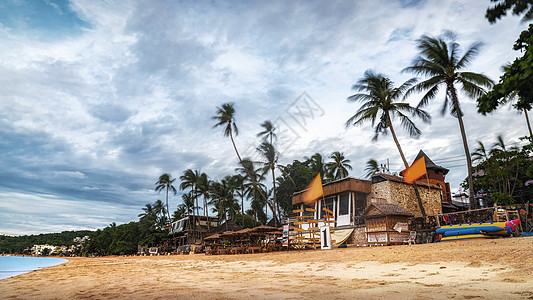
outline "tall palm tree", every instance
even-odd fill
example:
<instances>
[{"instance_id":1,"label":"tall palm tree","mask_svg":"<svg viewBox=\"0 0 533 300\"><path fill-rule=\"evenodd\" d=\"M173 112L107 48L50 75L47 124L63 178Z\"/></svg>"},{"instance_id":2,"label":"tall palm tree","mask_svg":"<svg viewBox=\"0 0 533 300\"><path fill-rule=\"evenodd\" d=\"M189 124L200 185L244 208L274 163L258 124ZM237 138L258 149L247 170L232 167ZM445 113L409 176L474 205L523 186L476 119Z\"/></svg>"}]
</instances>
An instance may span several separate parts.
<instances>
[{"instance_id":1,"label":"tall palm tree","mask_svg":"<svg viewBox=\"0 0 533 300\"><path fill-rule=\"evenodd\" d=\"M373 141L377 140L380 134L386 134L390 131L406 169L410 166L405 157L393 126L392 117L400 119L402 125L412 138L419 136L421 132L406 114L410 114L419 117L425 122L430 122L430 115L419 108L412 107L407 103L394 101L402 101L402 97L406 90L417 81L413 79L409 80L398 87L394 87L393 81L381 74L376 74L371 70L367 70L364 75L352 88L355 92L360 92L353 95L348 98L349 101L363 103L356 113L346 122L346 126L354 125L359 125L365 122L370 121L373 127L375 125ZM425 216L425 211L417 186L413 183L413 188L415 192L422 215ZM376 118L379 122L375 126Z\"/></svg>"},{"instance_id":2,"label":"tall palm tree","mask_svg":"<svg viewBox=\"0 0 533 300\"><path fill-rule=\"evenodd\" d=\"M206 173L201 173L198 178L197 185L198 194L203 196L204 202L204 214L207 218L208 232L210 232L210 223L211 223L209 219L208 208L209 191L211 183Z\"/></svg>"},{"instance_id":3,"label":"tall palm tree","mask_svg":"<svg viewBox=\"0 0 533 300\"><path fill-rule=\"evenodd\" d=\"M245 177L239 174L237 174L232 176L232 186L235 188L237 196L241 197L241 208L242 226L244 226L244 199L246 195L245 184Z\"/></svg>"},{"instance_id":4,"label":"tall palm tree","mask_svg":"<svg viewBox=\"0 0 533 300\"><path fill-rule=\"evenodd\" d=\"M210 192L212 201L214 205L213 212L217 213L220 221L224 220L226 225L226 232L228 229L228 223L229 217L228 215L231 207L234 207L234 202L236 201L234 197L234 189L231 183L231 176L225 176L220 182L216 181L212 183Z\"/></svg>"},{"instance_id":5,"label":"tall palm tree","mask_svg":"<svg viewBox=\"0 0 533 300\"><path fill-rule=\"evenodd\" d=\"M180 177L181 182L179 186L180 190L184 190L190 187L191 191L191 195L195 201L196 214L193 211L192 223L196 224L195 220L199 214L198 210L199 208L198 201L197 184L199 180L200 175L197 170L187 169ZM194 224L193 229L197 228ZM195 233L196 235L196 230Z\"/></svg>"},{"instance_id":6,"label":"tall palm tree","mask_svg":"<svg viewBox=\"0 0 533 300\"><path fill-rule=\"evenodd\" d=\"M253 185L264 200L267 201L265 196L260 189L257 188L257 183L255 180L255 178L243 163L243 161L237 149L233 136L233 133L238 136L238 129L235 123L234 117L235 113L234 104L232 103L224 103L221 107L217 107L216 115L211 118L217 122L213 127L215 128L223 125L224 131L224 136L229 136L239 161L244 170L252 182Z\"/></svg>"},{"instance_id":7,"label":"tall palm tree","mask_svg":"<svg viewBox=\"0 0 533 300\"><path fill-rule=\"evenodd\" d=\"M474 151L471 155L474 162L476 161L480 161L481 163L485 162L486 166L486 167L484 171L488 179L488 180L492 186L494 193L496 189L492 174L492 165L491 158L483 143L480 141L478 141L478 148L474 149Z\"/></svg>"},{"instance_id":8,"label":"tall palm tree","mask_svg":"<svg viewBox=\"0 0 533 300\"><path fill-rule=\"evenodd\" d=\"M178 209L183 209L186 213L189 218L189 226L192 222L192 227L194 231L195 226L195 222L193 217L191 221L191 215L194 215L195 209L199 208L195 205L195 198L191 191L190 193L184 194L182 196L183 203L178 206Z\"/></svg>"},{"instance_id":9,"label":"tall palm tree","mask_svg":"<svg viewBox=\"0 0 533 300\"><path fill-rule=\"evenodd\" d=\"M377 161L373 159L371 159L367 161L367 164L365 170L367 172L365 175L366 178L370 178L375 174L380 173L380 171L381 171Z\"/></svg>"},{"instance_id":10,"label":"tall palm tree","mask_svg":"<svg viewBox=\"0 0 533 300\"><path fill-rule=\"evenodd\" d=\"M165 173L161 175L160 176L158 180L155 184L156 185L155 190L155 191L159 192L163 190L166 190L166 210L168 214L168 221L172 220L171 219L169 210L168 205L168 197L169 189L175 196L177 192L173 184L176 178L172 178L171 174L169 173Z\"/></svg>"},{"instance_id":11,"label":"tall palm tree","mask_svg":"<svg viewBox=\"0 0 533 300\"><path fill-rule=\"evenodd\" d=\"M157 220L158 225L160 228L164 228L166 223L167 223L166 214L167 214L164 203L160 200L158 199L153 205L153 207L156 212L157 217L158 221Z\"/></svg>"},{"instance_id":12,"label":"tall palm tree","mask_svg":"<svg viewBox=\"0 0 533 300\"><path fill-rule=\"evenodd\" d=\"M270 144L273 144L273 138L277 138L277 136L275 132L276 128L275 127L271 121L268 120L264 122L260 125L263 127L263 131L259 132L256 136L261 137L265 140L268 138L270 139Z\"/></svg>"},{"instance_id":13,"label":"tall palm tree","mask_svg":"<svg viewBox=\"0 0 533 300\"><path fill-rule=\"evenodd\" d=\"M339 179L344 178L348 176L348 169L352 171L352 168L350 164L350 160L345 158L342 152L337 151L332 153L330 157L333 161L326 164L326 168L329 169L329 173L332 179Z\"/></svg>"},{"instance_id":14,"label":"tall palm tree","mask_svg":"<svg viewBox=\"0 0 533 300\"><path fill-rule=\"evenodd\" d=\"M278 223L279 209L277 202L276 193L276 188L275 171L278 159L278 153L273 145L265 141L265 142L261 143L257 150L260 154L264 160L261 164L262 164L263 168L263 175L270 171L272 175L273 191L273 217L276 223Z\"/></svg>"},{"instance_id":15,"label":"tall palm tree","mask_svg":"<svg viewBox=\"0 0 533 300\"><path fill-rule=\"evenodd\" d=\"M432 37L424 35L417 40L420 53L414 60L411 66L404 69L403 71L412 73L419 76L423 76L427 78L413 86L407 93L427 91L417 106L419 108L428 104L430 100L435 99L441 86L445 86L445 91L444 104L441 111L443 115L449 109L452 115L458 119L461 134L466 158L468 171L469 193L470 199L474 200L474 191L472 175L472 164L463 119L463 113L459 102L457 86L461 87L461 89L468 97L476 99L486 93L483 87L489 88L493 85L493 81L486 76L482 74L464 71L460 71L469 65L472 60L477 55L482 44L478 42L470 46L461 58L459 54L459 44L455 42L454 34L449 32L444 36L450 41L448 42L442 37ZM474 209L474 201L470 201L470 207Z\"/></svg>"}]
</instances>

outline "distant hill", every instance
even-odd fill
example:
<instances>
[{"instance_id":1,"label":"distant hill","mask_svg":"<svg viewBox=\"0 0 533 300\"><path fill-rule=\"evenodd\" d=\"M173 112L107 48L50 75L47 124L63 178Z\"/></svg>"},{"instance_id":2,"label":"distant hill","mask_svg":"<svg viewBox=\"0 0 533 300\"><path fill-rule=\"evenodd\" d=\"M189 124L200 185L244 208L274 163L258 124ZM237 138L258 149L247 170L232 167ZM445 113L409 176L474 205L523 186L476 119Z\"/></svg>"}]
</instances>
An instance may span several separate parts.
<instances>
[{"instance_id":1,"label":"distant hill","mask_svg":"<svg viewBox=\"0 0 533 300\"><path fill-rule=\"evenodd\" d=\"M22 254L24 250L31 247L36 244L47 244L57 246L69 246L74 244L73 239L76 237L90 236L94 231L83 230L81 231L64 231L60 233L52 233L35 235L15 236L16 237L10 236L0 235L0 253L17 253Z\"/></svg>"}]
</instances>

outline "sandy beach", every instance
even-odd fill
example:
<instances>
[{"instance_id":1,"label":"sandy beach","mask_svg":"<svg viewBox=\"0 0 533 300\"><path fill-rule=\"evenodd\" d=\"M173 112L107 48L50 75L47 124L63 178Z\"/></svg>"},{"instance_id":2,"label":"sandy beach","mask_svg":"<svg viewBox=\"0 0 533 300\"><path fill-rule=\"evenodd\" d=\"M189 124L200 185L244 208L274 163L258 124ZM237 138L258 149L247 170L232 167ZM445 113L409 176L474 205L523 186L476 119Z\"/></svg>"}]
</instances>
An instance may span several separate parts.
<instances>
[{"instance_id":1,"label":"sandy beach","mask_svg":"<svg viewBox=\"0 0 533 300\"><path fill-rule=\"evenodd\" d=\"M175 256L82 258L70 258L68 263L0 280L0 294L2 299L170 299L254 299L359 299L363 298L404 299L473 299L533 299L533 237L445 243L383 247L352 247L343 249L240 255L206 256L202 254Z\"/></svg>"}]
</instances>

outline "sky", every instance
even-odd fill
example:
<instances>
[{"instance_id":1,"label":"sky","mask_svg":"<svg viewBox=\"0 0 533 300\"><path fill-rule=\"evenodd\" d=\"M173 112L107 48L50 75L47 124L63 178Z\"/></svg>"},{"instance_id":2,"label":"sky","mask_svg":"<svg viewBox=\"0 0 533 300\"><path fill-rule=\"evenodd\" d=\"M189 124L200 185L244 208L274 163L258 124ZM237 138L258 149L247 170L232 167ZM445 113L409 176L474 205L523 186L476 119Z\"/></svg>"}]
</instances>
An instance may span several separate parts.
<instances>
[{"instance_id":1,"label":"sky","mask_svg":"<svg viewBox=\"0 0 533 300\"><path fill-rule=\"evenodd\" d=\"M280 163L285 164L320 152L327 158L334 151L341 151L351 162L350 177L363 178L368 159L390 164L391 172L400 171L403 166L390 134L372 142L373 131L370 124L346 128L345 123L359 108L359 104L348 102L352 86L369 68L386 75L399 85L413 76L402 72L417 55L416 40L423 35L437 36L448 30L455 31L462 51L478 40L485 44L467 70L485 74L497 82L502 66L519 55L511 46L525 26L518 17L508 16L493 26L483 17L490 1L388 0L364 1L174 1L8 0L0 2L0 234L16 235L102 228L113 222L119 224L137 220L145 205L166 197L153 191L159 175L168 172L177 178L188 168L207 173L213 181L234 173L238 162L229 139L224 137L221 128L213 128L216 108L226 102L234 102L239 133L235 140L243 155L255 158L262 122L269 119L278 126ZM422 150L436 163L451 170L446 177L455 193L468 172L457 120L449 114L439 114L445 96L441 94L424 109L432 115L431 125L414 118L423 133L418 139L411 138L397 125L398 137L409 162ZM528 134L523 116L507 106L485 117L477 113L475 101L459 94L471 152L480 140L490 147L501 133L508 144L519 144L518 137ZM173 211L181 199L179 194L168 199ZM406 100L414 106L422 95L414 94Z\"/></svg>"}]
</instances>

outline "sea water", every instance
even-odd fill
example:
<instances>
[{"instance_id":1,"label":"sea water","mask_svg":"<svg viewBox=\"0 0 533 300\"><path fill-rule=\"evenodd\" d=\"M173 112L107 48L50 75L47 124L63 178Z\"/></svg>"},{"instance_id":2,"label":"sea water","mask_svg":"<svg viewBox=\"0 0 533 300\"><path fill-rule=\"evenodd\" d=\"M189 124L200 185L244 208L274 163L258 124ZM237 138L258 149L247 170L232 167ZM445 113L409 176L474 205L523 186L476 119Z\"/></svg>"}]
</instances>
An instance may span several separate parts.
<instances>
[{"instance_id":1,"label":"sea water","mask_svg":"<svg viewBox=\"0 0 533 300\"><path fill-rule=\"evenodd\" d=\"M32 257L8 256L0 256L0 279L2 279L18 275L24 273L33 271L39 269L57 265L68 262L66 259L54 258Z\"/></svg>"}]
</instances>

